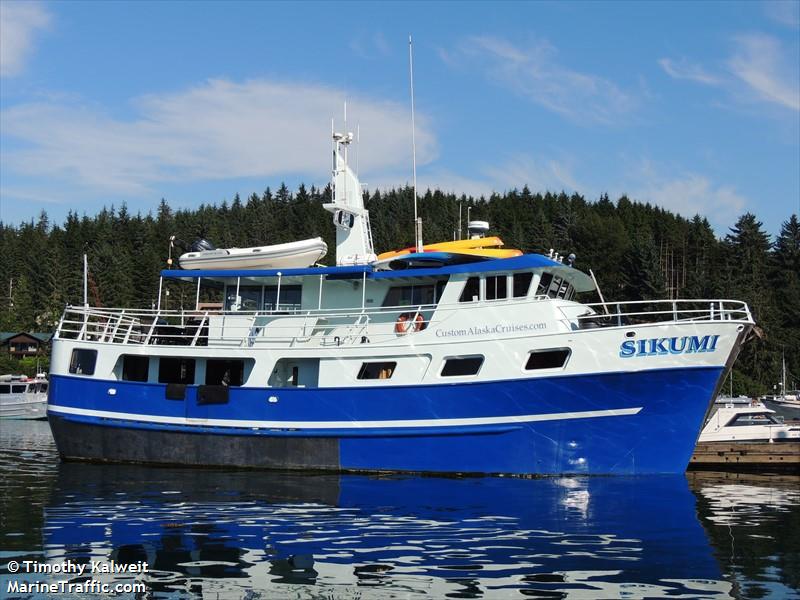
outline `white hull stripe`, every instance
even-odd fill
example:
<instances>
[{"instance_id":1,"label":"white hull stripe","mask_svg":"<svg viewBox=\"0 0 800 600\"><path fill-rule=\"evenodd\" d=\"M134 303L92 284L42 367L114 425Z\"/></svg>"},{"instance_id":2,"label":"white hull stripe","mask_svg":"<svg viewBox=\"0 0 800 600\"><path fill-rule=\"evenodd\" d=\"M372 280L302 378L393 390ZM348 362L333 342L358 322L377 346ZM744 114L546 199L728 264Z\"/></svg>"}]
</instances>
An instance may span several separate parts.
<instances>
[{"instance_id":1,"label":"white hull stripe","mask_svg":"<svg viewBox=\"0 0 800 600\"><path fill-rule=\"evenodd\" d=\"M143 422L191 426L196 425L220 427L274 429L356 429L379 428L422 428L506 424L634 415L641 411L643 407L572 412L526 415L467 418L408 420L348 421L261 421L222 419L201 419L138 414L104 411L50 405L47 410L52 413L66 414Z\"/></svg>"}]
</instances>

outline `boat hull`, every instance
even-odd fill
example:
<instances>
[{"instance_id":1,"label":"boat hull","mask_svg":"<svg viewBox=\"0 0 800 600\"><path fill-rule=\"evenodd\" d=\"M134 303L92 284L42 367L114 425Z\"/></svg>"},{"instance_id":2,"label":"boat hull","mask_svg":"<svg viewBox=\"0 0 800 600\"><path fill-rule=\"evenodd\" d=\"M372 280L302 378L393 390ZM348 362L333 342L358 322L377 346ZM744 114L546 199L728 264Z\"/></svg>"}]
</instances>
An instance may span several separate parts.
<instances>
[{"instance_id":1,"label":"boat hull","mask_svg":"<svg viewBox=\"0 0 800 600\"><path fill-rule=\"evenodd\" d=\"M230 388L227 403L200 405L197 386L187 386L185 400L165 400L165 385L89 380L65 376L53 376L48 414L58 449L63 459L242 468L307 469L342 471L396 471L446 473L504 473L521 475L678 473L684 471L691 457L706 410L722 375L722 368L702 367L540 378L521 380L445 385L329 389L277 388Z\"/></svg>"},{"instance_id":2,"label":"boat hull","mask_svg":"<svg viewBox=\"0 0 800 600\"><path fill-rule=\"evenodd\" d=\"M0 401L0 419L22 419L33 420L46 418L47 401L46 397L34 397L36 398L12 399Z\"/></svg>"},{"instance_id":3,"label":"boat hull","mask_svg":"<svg viewBox=\"0 0 800 600\"><path fill-rule=\"evenodd\" d=\"M178 259L182 269L189 270L216 269L256 269L299 268L307 267L314 264L327 254L327 246L321 238L312 239L269 246L249 248L238 248L186 253Z\"/></svg>"}]
</instances>

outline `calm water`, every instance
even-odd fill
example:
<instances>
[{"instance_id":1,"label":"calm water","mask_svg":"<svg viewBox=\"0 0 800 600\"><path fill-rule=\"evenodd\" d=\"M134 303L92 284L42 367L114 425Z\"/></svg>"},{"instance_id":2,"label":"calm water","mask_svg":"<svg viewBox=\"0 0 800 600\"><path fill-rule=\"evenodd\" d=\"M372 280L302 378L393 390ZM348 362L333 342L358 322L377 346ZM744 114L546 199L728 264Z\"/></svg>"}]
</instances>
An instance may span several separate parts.
<instances>
[{"instance_id":1,"label":"calm water","mask_svg":"<svg viewBox=\"0 0 800 600\"><path fill-rule=\"evenodd\" d=\"M69 578L63 575L11 575L6 566L10 560L149 562L150 572L138 578L147 584L146 598L318 598L322 599L421 598L800 598L800 479L785 477L741 477L711 474L670 477L509 479L334 476L191 470L59 463L46 422L3 422L0 426L0 597L6 597L8 580L47 581ZM103 575L94 577L107 582L131 582L137 575Z\"/></svg>"}]
</instances>

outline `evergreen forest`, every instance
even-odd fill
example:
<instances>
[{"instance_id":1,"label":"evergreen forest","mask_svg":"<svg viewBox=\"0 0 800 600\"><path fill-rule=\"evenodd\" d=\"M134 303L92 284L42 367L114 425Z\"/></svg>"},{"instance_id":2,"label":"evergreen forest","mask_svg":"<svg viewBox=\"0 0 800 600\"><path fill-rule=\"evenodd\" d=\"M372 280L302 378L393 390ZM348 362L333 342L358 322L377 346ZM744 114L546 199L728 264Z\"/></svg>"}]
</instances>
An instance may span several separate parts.
<instances>
[{"instance_id":1,"label":"evergreen forest","mask_svg":"<svg viewBox=\"0 0 800 600\"><path fill-rule=\"evenodd\" d=\"M780 378L782 354L787 366L787 387L800 384L800 226L797 215L790 215L773 238L753 214L743 214L725 236L718 239L708 221L698 215L689 220L661 208L622 197L613 202L606 194L595 202L578 195L532 193L527 187L483 199L428 190L419 200L425 243L455 239L460 209L465 230L467 218L490 221L492 235L499 235L508 247L546 254L551 248L563 255L576 254L575 268L595 273L606 301L672 298L731 299L747 301L760 329L741 352L733 373L733 394L771 394ZM172 235L189 242L202 236L221 248L268 245L321 236L330 247L323 264L335 263L335 232L330 215L321 206L331 198L331 188L300 187L294 192L284 186L216 205L204 204L195 209L174 210L163 199L154 214L131 214L125 205L104 209L93 217L70 212L64 223L51 223L47 215L18 226L0 223L0 271L4 288L0 293L0 331L52 331L65 305L83 303L83 253L88 254L90 304L109 307L152 307L157 297L159 271L167 267L169 239ZM413 245L413 190L404 188L365 194L365 203L371 214L373 237L377 253ZM194 294L181 291L187 286L173 284L168 307L193 306ZM4 356L0 368L3 372L29 370L25 365L10 364ZM593 303L598 298L586 297L579 300Z\"/></svg>"}]
</instances>

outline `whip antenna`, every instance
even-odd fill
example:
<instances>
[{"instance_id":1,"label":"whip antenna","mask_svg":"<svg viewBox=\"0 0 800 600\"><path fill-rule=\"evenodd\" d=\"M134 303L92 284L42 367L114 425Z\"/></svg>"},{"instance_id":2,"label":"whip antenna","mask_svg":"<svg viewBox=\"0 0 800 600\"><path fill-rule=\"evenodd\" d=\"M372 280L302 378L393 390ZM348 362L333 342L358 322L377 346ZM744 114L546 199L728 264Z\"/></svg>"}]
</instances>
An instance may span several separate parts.
<instances>
[{"instance_id":1,"label":"whip antenna","mask_svg":"<svg viewBox=\"0 0 800 600\"><path fill-rule=\"evenodd\" d=\"M413 48L411 35L409 35L409 58L410 80L411 110L412 132L412 165L413 183L414 205L414 220L415 244L417 252L422 252L421 220L418 217L417 200L416 154L415 137L415 122L414 99L413 76Z\"/></svg>"}]
</instances>

